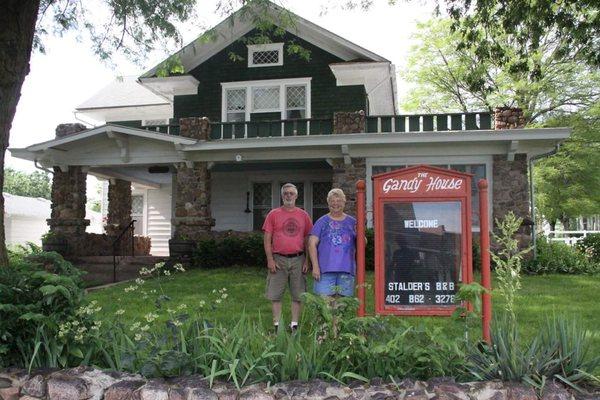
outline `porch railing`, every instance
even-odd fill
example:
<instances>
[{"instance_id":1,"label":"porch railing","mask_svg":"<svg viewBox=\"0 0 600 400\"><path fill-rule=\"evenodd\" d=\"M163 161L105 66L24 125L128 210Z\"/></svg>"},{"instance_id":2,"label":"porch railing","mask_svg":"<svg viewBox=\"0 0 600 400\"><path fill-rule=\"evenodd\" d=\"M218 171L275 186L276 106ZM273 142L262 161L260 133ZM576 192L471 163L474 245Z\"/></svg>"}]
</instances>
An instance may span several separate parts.
<instances>
[{"instance_id":1,"label":"porch railing","mask_svg":"<svg viewBox=\"0 0 600 400\"><path fill-rule=\"evenodd\" d=\"M492 112L471 112L469 113L430 114L391 115L383 116L366 116L365 121L365 133L386 133L464 131L493 129L493 123ZM256 121L226 122L211 122L210 140L238 139L268 137L327 135L331 134L333 130L333 118L313 118L307 119ZM180 128L174 119L168 125L150 126L144 126L146 130L174 135L179 135Z\"/></svg>"},{"instance_id":2,"label":"porch railing","mask_svg":"<svg viewBox=\"0 0 600 400\"><path fill-rule=\"evenodd\" d=\"M439 131L454 131L483 130L492 129L492 114L489 112L472 112L469 113L429 114L419 114L388 116L370 116L366 117L366 133L385 133Z\"/></svg>"},{"instance_id":3,"label":"porch railing","mask_svg":"<svg viewBox=\"0 0 600 400\"><path fill-rule=\"evenodd\" d=\"M223 139L236 139L266 137L301 136L320 135L327 135L332 133L333 129L333 120L325 118L314 118L310 119L277 120L265 121L220 122L211 123L211 129L210 138L214 140Z\"/></svg>"}]
</instances>

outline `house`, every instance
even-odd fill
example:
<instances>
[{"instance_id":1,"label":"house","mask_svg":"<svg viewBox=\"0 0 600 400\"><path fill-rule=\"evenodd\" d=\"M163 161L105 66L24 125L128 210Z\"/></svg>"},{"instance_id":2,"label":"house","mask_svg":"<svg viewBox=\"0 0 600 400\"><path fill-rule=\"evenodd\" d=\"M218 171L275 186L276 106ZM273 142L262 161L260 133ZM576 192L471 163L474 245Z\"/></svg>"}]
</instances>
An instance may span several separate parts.
<instances>
[{"instance_id":1,"label":"house","mask_svg":"<svg viewBox=\"0 0 600 400\"><path fill-rule=\"evenodd\" d=\"M369 180L373 174L404 166L424 163L459 170L489 180L491 216L501 216L510 209L522 216L529 216L529 184L527 172L531 161L551 151L571 133L568 128L524 129L521 110L500 108L493 112L434 115L399 115L397 109L395 66L387 59L295 15L292 23L270 32L269 40L254 45L257 28L240 10L211 30L211 40L198 39L136 79L124 78L114 82L75 109L79 117L99 120L103 124L89 129L80 124L59 125L55 139L10 152L16 157L31 160L54 170L52 229L82 239L86 224L82 212L86 173L108 180L107 235L117 235L130 224L133 212L138 232L152 239L152 253L165 254L170 238L196 238L211 231L248 231L260 229L267 211L280 204L279 187L284 182L292 181L299 187L299 203L314 219L327 212L326 195L331 186L342 187L350 200L346 207L352 211L357 179ZM269 3L267 12L276 21L286 10ZM177 74L164 74L165 67L175 59L181 64ZM368 184L367 203L371 208L372 190ZM479 220L473 217L475 231Z\"/></svg>"},{"instance_id":2,"label":"house","mask_svg":"<svg viewBox=\"0 0 600 400\"><path fill-rule=\"evenodd\" d=\"M42 236L49 231L46 221L51 216L51 203L49 199L20 196L7 193L3 193L4 199L4 219L6 242L9 245L23 245L30 242L40 246ZM87 208L85 218L91 221L86 232L93 233L102 233L102 218L100 213Z\"/></svg>"}]
</instances>

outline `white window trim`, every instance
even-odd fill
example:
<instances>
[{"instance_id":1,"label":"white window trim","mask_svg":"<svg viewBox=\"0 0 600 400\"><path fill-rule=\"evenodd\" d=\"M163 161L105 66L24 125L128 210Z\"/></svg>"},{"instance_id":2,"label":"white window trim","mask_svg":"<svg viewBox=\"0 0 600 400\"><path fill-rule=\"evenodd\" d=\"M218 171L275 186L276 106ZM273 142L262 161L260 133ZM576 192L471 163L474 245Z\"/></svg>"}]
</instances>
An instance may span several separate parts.
<instances>
[{"instance_id":1,"label":"white window trim","mask_svg":"<svg viewBox=\"0 0 600 400\"><path fill-rule=\"evenodd\" d=\"M266 44L248 45L248 67L251 68L264 67L279 66L283 66L283 47L284 43L270 43ZM278 51L278 60L276 63L260 64L254 64L253 59L253 53L261 51Z\"/></svg>"},{"instance_id":2,"label":"white window trim","mask_svg":"<svg viewBox=\"0 0 600 400\"><path fill-rule=\"evenodd\" d=\"M280 109L270 111L262 110L259 112L280 112L280 120L286 119L286 90L287 86L297 86L304 85L306 88L306 118L311 118L311 76L304 78L298 78L248 81L230 82L222 82L222 102L221 111L222 109L221 122L227 122L227 100L226 91L230 89L246 89L246 95L245 120L249 121L253 109L252 98L252 92L254 88L262 88L279 86L280 105Z\"/></svg>"},{"instance_id":3,"label":"white window trim","mask_svg":"<svg viewBox=\"0 0 600 400\"><path fill-rule=\"evenodd\" d=\"M488 210L490 227L494 219L492 214L493 208L493 156L407 156L394 158L387 157L377 158L374 157L366 159L366 182L372 182L372 166L384 166L403 165L412 166L422 164L436 165L445 164L465 165L476 164L485 164L486 168L486 179L488 182ZM368 184L366 188L367 227L373 228L373 184ZM473 227L473 232L479 232L479 227Z\"/></svg>"}]
</instances>

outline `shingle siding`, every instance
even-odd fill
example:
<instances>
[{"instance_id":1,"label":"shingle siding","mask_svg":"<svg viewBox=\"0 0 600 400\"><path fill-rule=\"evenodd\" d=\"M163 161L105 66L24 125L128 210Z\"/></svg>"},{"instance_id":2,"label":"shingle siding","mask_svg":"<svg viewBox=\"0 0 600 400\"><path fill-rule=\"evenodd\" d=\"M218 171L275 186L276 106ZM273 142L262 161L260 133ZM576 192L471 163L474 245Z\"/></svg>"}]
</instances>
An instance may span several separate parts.
<instances>
[{"instance_id":1,"label":"shingle siding","mask_svg":"<svg viewBox=\"0 0 600 400\"><path fill-rule=\"evenodd\" d=\"M306 61L297 55L288 54L284 45L284 66L248 68L246 45L238 40L190 72L199 82L198 95L176 96L174 102L174 117L178 119L183 117L206 116L213 121L221 121L221 82L312 77L311 86L311 106L313 118L327 118L337 111L351 111L364 110L366 106L366 93L363 85L337 87L335 78L329 67L330 63L342 62L343 60L287 32L283 37L272 37L273 42L296 43L310 51L310 61ZM229 58L231 53L244 57L241 61L234 61ZM255 32L251 32L246 36L252 36Z\"/></svg>"}]
</instances>

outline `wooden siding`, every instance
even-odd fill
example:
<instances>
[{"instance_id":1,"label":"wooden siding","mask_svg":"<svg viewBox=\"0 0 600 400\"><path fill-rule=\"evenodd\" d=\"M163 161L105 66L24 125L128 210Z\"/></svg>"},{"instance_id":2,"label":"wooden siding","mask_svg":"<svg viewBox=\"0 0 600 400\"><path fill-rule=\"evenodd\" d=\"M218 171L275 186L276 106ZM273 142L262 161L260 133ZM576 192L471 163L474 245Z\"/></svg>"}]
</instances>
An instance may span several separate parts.
<instances>
[{"instance_id":1,"label":"wooden siding","mask_svg":"<svg viewBox=\"0 0 600 400\"><path fill-rule=\"evenodd\" d=\"M312 77L311 88L311 98L312 118L329 118L337 111L357 111L366 109L366 93L363 85L337 87L334 75L330 69L328 64L344 61L337 57L287 32L283 37L272 37L273 42L283 42L287 44L293 42L302 46L310 51L310 61L305 60L296 55L289 55L284 46L284 66L249 68L247 64L247 46L238 40L190 72L199 82L198 95L176 96L174 102L174 116L176 120L182 117L207 116L213 121L221 121L221 83L224 82ZM231 61L230 56L231 52L245 58L240 61ZM247 36L252 36L254 32L250 32Z\"/></svg>"},{"instance_id":2,"label":"wooden siding","mask_svg":"<svg viewBox=\"0 0 600 400\"><path fill-rule=\"evenodd\" d=\"M151 239L151 254L158 256L168 255L169 251L168 242L171 237L171 185L165 185L163 184L160 189L149 189L147 192L147 226L147 234Z\"/></svg>"}]
</instances>

